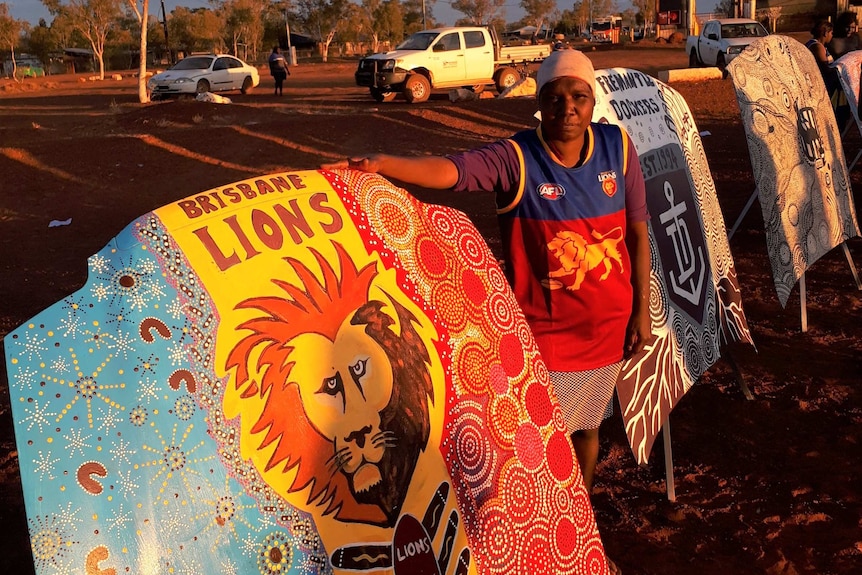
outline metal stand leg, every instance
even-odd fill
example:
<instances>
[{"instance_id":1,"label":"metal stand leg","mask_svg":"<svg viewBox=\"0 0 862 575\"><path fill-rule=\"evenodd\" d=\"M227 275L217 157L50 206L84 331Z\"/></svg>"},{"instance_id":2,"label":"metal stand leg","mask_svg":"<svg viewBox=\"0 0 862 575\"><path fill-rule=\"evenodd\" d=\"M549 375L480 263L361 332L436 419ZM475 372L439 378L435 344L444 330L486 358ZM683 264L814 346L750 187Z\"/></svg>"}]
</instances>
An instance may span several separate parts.
<instances>
[{"instance_id":1,"label":"metal stand leg","mask_svg":"<svg viewBox=\"0 0 862 575\"><path fill-rule=\"evenodd\" d=\"M848 167L848 172L852 171L853 168L856 164L862 155L862 150L858 151L854 159Z\"/></svg>"},{"instance_id":2,"label":"metal stand leg","mask_svg":"<svg viewBox=\"0 0 862 575\"><path fill-rule=\"evenodd\" d=\"M808 327L806 297L806 293L805 274L803 273L799 279L800 293L800 302L801 324L801 330L803 333L807 332Z\"/></svg>"},{"instance_id":3,"label":"metal stand leg","mask_svg":"<svg viewBox=\"0 0 862 575\"><path fill-rule=\"evenodd\" d=\"M841 244L845 255L847 260L850 267L851 273L856 284L858 290L862 290L862 283L860 283L860 279L848 247L846 241Z\"/></svg>"},{"instance_id":4,"label":"metal stand leg","mask_svg":"<svg viewBox=\"0 0 862 575\"><path fill-rule=\"evenodd\" d=\"M671 443L669 421L669 416L664 422L662 428L663 445L664 449L665 467L667 494L668 500L672 502L676 500L675 493L675 488L673 468L673 461Z\"/></svg>"},{"instance_id":5,"label":"metal stand leg","mask_svg":"<svg viewBox=\"0 0 862 575\"><path fill-rule=\"evenodd\" d=\"M732 238L742 221L747 214L754 202L758 195L757 189L755 188L739 216L734 224L728 234L728 241Z\"/></svg>"},{"instance_id":6,"label":"metal stand leg","mask_svg":"<svg viewBox=\"0 0 862 575\"><path fill-rule=\"evenodd\" d=\"M749 400L754 400L754 397L748 386L738 365L731 353L729 349L725 349L724 354L734 373L737 382L746 399Z\"/></svg>"}]
</instances>

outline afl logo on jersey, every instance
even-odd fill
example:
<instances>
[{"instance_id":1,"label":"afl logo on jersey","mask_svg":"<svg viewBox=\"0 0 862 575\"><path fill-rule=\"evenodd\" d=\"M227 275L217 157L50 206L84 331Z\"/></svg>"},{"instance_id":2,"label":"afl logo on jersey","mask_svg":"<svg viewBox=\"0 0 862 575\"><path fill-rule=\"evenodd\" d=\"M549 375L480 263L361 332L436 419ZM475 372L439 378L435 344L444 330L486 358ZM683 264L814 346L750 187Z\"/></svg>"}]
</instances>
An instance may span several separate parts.
<instances>
[{"instance_id":1,"label":"afl logo on jersey","mask_svg":"<svg viewBox=\"0 0 862 575\"><path fill-rule=\"evenodd\" d=\"M603 192L609 197L613 197L617 191L617 177L615 171L605 171L607 172L602 172L598 175L598 179L601 184Z\"/></svg>"},{"instance_id":2,"label":"afl logo on jersey","mask_svg":"<svg viewBox=\"0 0 862 575\"><path fill-rule=\"evenodd\" d=\"M561 198L566 194L565 189L562 185L550 183L544 183L537 187L538 194L541 198L549 200L557 200Z\"/></svg>"}]
</instances>

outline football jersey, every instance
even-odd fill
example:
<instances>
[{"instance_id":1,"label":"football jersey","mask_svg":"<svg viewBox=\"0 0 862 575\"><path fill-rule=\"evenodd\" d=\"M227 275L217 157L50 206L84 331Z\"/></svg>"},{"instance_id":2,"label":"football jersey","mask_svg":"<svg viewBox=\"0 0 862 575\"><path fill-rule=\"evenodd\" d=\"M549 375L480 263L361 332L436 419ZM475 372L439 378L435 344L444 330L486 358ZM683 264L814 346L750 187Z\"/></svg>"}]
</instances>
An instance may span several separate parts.
<instances>
[{"instance_id":1,"label":"football jersey","mask_svg":"<svg viewBox=\"0 0 862 575\"><path fill-rule=\"evenodd\" d=\"M587 132L588 148L584 163L572 168L562 165L542 138L540 129L524 131L513 136L511 140L518 156L522 176L517 193L509 204L498 208L503 246L508 262L507 272L512 287L530 325L548 369L554 371L578 371L602 367L622 359L626 328L632 308L631 264L625 242L626 229L625 168L628 158L625 138L618 126L591 124Z\"/></svg>"}]
</instances>

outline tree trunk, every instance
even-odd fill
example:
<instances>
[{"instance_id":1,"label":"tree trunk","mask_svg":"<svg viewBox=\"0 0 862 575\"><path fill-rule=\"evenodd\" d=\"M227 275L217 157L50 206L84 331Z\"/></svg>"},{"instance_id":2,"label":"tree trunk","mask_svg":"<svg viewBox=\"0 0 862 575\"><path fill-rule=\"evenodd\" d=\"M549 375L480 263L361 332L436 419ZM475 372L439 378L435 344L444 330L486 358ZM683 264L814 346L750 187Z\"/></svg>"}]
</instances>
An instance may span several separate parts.
<instances>
[{"instance_id":1,"label":"tree trunk","mask_svg":"<svg viewBox=\"0 0 862 575\"><path fill-rule=\"evenodd\" d=\"M143 0L143 13L141 16L140 55L138 79L138 90L139 102L143 104L150 101L150 97L147 91L147 79L146 75L147 71L147 39L148 17L148 10L149 0Z\"/></svg>"},{"instance_id":2,"label":"tree trunk","mask_svg":"<svg viewBox=\"0 0 862 575\"><path fill-rule=\"evenodd\" d=\"M21 82L21 79L17 77L17 65L15 57L14 49L14 45L10 47L12 66L12 76L15 81L19 83Z\"/></svg>"},{"instance_id":3,"label":"tree trunk","mask_svg":"<svg viewBox=\"0 0 862 575\"><path fill-rule=\"evenodd\" d=\"M99 67L99 79L104 81L105 75L104 55L103 51L99 51L96 55L97 55Z\"/></svg>"}]
</instances>

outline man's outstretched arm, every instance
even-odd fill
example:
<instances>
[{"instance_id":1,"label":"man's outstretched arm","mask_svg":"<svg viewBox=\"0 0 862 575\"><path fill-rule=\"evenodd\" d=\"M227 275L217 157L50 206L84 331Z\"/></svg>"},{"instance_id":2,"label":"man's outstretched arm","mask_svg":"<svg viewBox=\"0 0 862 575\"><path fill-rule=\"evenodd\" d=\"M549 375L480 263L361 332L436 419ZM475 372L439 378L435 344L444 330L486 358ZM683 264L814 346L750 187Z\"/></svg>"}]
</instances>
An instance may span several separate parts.
<instances>
[{"instance_id":1,"label":"man's outstretched arm","mask_svg":"<svg viewBox=\"0 0 862 575\"><path fill-rule=\"evenodd\" d=\"M383 154L373 154L368 156L354 157L343 161L322 165L322 169L344 169L348 168L377 174L405 183L412 184L432 189L445 189L452 188L458 181L458 171L454 163L447 158L440 156L410 157L395 156Z\"/></svg>"}]
</instances>

